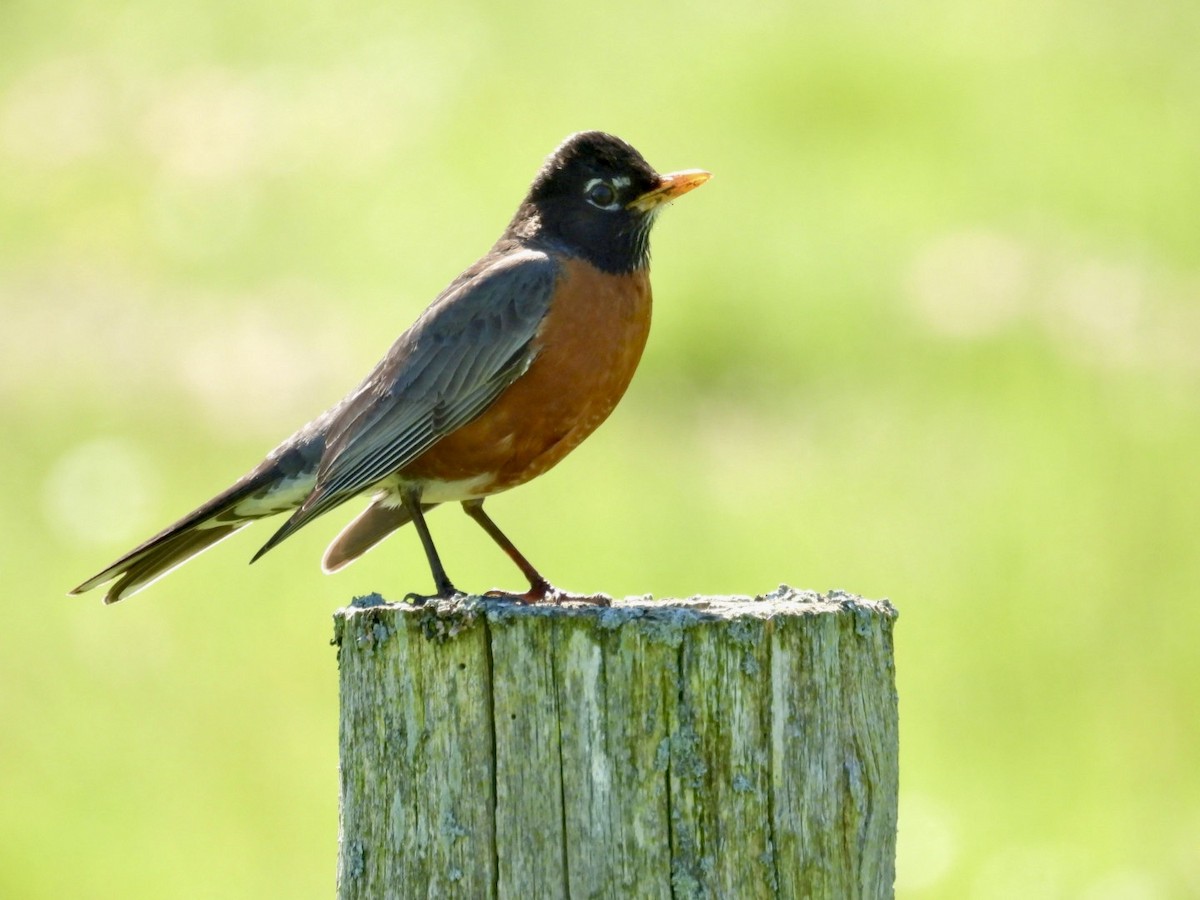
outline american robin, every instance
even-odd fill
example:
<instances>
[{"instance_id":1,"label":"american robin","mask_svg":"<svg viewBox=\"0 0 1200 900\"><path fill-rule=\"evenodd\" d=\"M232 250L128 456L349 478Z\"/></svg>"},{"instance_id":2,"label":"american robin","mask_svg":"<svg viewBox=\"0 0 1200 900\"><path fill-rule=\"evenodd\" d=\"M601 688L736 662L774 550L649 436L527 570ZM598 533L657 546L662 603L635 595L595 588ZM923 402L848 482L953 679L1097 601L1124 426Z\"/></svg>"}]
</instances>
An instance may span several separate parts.
<instances>
[{"instance_id":1,"label":"american robin","mask_svg":"<svg viewBox=\"0 0 1200 900\"><path fill-rule=\"evenodd\" d=\"M659 175L630 144L595 130L570 135L545 161L510 223L488 253L458 276L399 338L363 382L335 406L288 438L239 481L70 592L77 595L114 580L104 599L109 604L132 595L193 556L258 519L294 509L292 515L254 556L252 562L316 517L360 494L371 493L373 502L336 537L322 559L325 572L339 570L409 521L416 527L431 569L438 598L459 594L443 568L425 520L425 512L443 502L456 501L513 560L531 584L525 602L565 599L526 559L483 510L484 498L524 483L550 469L604 421L629 385L647 339L651 316L648 236L663 205L709 180L708 172L691 170Z\"/></svg>"}]
</instances>

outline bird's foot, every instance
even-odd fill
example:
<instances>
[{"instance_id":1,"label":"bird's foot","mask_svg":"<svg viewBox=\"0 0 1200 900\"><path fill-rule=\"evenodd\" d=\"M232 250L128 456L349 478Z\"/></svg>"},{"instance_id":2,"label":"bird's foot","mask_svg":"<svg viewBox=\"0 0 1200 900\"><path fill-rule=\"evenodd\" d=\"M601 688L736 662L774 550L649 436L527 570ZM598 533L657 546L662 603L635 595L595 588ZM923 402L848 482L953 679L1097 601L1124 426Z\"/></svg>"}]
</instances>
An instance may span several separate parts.
<instances>
[{"instance_id":1,"label":"bird's foot","mask_svg":"<svg viewBox=\"0 0 1200 900\"><path fill-rule=\"evenodd\" d=\"M543 603L558 605L565 603L581 603L605 607L612 606L612 598L603 594L586 595L573 593L559 589L542 578L533 582L526 593L519 593L494 589L486 592L485 597L511 599L526 605Z\"/></svg>"},{"instance_id":2,"label":"bird's foot","mask_svg":"<svg viewBox=\"0 0 1200 900\"><path fill-rule=\"evenodd\" d=\"M423 595L413 592L405 594L404 601L414 606L423 606L430 601L443 600L451 600L466 597L465 593L459 590L452 584L448 582L440 586L437 593L430 595Z\"/></svg>"}]
</instances>

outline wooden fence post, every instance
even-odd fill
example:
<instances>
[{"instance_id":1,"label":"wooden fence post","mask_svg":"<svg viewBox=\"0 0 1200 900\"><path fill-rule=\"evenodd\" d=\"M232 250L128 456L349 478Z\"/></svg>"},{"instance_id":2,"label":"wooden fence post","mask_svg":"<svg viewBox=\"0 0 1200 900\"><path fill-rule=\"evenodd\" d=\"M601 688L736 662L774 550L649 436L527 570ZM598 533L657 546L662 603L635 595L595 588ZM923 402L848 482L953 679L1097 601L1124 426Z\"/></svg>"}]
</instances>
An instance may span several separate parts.
<instances>
[{"instance_id":1,"label":"wooden fence post","mask_svg":"<svg viewBox=\"0 0 1200 900\"><path fill-rule=\"evenodd\" d=\"M335 616L341 678L341 810L337 891L340 898L832 898L879 898L892 896L897 808L897 715L892 638L895 611L887 601L872 602L837 591L824 596L783 587L759 598L710 597L662 601L634 598L607 607L529 606L475 597L414 608L365 597Z\"/></svg>"}]
</instances>

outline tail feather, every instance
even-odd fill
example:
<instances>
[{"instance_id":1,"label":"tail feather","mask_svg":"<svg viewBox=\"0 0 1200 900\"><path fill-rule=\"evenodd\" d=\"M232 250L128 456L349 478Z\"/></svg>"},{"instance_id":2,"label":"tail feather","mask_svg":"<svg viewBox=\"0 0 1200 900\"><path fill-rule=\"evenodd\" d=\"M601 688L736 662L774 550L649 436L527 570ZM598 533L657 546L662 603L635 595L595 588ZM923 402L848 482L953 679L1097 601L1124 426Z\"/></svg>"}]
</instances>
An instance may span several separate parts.
<instances>
[{"instance_id":1,"label":"tail feather","mask_svg":"<svg viewBox=\"0 0 1200 900\"><path fill-rule=\"evenodd\" d=\"M350 564L393 532L412 521L408 511L401 505L388 505L395 502L395 498L379 497L339 533L326 550L322 562L322 568L327 573L335 572ZM422 504L422 510L428 510L437 504Z\"/></svg>"},{"instance_id":2,"label":"tail feather","mask_svg":"<svg viewBox=\"0 0 1200 900\"><path fill-rule=\"evenodd\" d=\"M106 603L113 603L132 595L183 563L259 518L296 507L311 489L313 475L306 469L302 455L308 447L299 445L282 454L274 454L236 483L161 532L127 553L96 575L71 590L69 594L81 594L116 579L104 598Z\"/></svg>"},{"instance_id":3,"label":"tail feather","mask_svg":"<svg viewBox=\"0 0 1200 900\"><path fill-rule=\"evenodd\" d=\"M218 525L179 532L162 540L124 568L119 577L110 587L104 598L105 604L111 604L133 595L205 550L215 545L251 522L247 520L232 524ZM78 588L71 593L82 592Z\"/></svg>"}]
</instances>

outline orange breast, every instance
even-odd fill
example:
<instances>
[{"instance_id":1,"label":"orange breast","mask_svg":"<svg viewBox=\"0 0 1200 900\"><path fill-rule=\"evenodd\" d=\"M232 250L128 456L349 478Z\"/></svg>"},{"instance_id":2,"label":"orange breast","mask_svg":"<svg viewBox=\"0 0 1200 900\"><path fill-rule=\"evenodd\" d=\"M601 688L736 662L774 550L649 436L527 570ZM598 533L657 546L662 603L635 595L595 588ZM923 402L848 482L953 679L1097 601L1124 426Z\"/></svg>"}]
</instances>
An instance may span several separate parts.
<instances>
[{"instance_id":1,"label":"orange breast","mask_svg":"<svg viewBox=\"0 0 1200 900\"><path fill-rule=\"evenodd\" d=\"M474 421L448 435L401 471L405 480L452 481L490 476L474 493L481 496L517 486L547 471L580 443L608 417L628 387L647 341L651 316L651 289L646 271L623 276L610 276L577 259L566 262L551 308L536 339L539 352L529 369Z\"/></svg>"}]
</instances>

